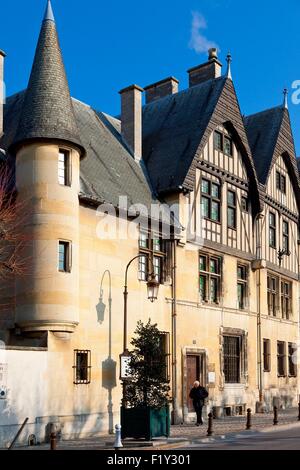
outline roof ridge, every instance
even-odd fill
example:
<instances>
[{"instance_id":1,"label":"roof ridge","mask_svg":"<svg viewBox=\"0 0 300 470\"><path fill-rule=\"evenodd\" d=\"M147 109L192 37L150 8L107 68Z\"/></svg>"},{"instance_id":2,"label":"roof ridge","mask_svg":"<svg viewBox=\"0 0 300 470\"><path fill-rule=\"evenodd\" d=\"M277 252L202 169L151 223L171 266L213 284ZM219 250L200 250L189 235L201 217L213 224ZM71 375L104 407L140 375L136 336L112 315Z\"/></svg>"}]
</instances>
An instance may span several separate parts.
<instances>
[{"instance_id":1,"label":"roof ridge","mask_svg":"<svg viewBox=\"0 0 300 470\"><path fill-rule=\"evenodd\" d=\"M282 105L278 105L278 106L271 107L260 111L252 114L246 115L244 115L244 120L249 118L263 114L274 110L281 109L284 111L284 109Z\"/></svg>"}]
</instances>

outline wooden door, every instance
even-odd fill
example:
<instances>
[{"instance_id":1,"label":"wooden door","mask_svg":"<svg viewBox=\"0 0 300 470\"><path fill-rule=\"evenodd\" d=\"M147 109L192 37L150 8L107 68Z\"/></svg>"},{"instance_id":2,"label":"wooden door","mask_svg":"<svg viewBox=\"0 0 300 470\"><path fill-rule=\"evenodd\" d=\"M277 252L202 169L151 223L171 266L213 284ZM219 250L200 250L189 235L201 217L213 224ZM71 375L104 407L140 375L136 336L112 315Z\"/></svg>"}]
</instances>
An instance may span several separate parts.
<instances>
[{"instance_id":1,"label":"wooden door","mask_svg":"<svg viewBox=\"0 0 300 470\"><path fill-rule=\"evenodd\" d=\"M187 404L189 412L194 410L192 401L189 397L189 394L194 382L197 380L201 382L201 377L202 373L201 368L201 359L200 355L187 355Z\"/></svg>"}]
</instances>

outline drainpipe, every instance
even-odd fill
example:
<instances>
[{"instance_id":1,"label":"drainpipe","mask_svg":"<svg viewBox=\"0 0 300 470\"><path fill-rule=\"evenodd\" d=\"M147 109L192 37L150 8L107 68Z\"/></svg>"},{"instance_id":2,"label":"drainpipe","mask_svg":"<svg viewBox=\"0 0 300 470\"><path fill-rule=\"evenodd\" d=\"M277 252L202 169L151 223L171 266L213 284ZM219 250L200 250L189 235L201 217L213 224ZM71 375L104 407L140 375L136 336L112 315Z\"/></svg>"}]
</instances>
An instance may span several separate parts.
<instances>
[{"instance_id":1,"label":"drainpipe","mask_svg":"<svg viewBox=\"0 0 300 470\"><path fill-rule=\"evenodd\" d=\"M177 304L176 291L176 270L177 266L176 261L176 241L174 238L173 245L173 257L172 280L172 403L173 409L172 424L178 424L178 409L177 386L177 340L176 335L177 337L176 325L177 309L176 302Z\"/></svg>"},{"instance_id":2,"label":"drainpipe","mask_svg":"<svg viewBox=\"0 0 300 470\"><path fill-rule=\"evenodd\" d=\"M259 402L262 406L263 398L263 373L262 350L262 343L261 320L261 266L259 266L258 269L257 295L257 352L258 378L259 398ZM256 259L262 261L262 242L261 238L262 232L262 227L260 227L261 222L264 217L262 213L258 213L255 218L255 223L257 236Z\"/></svg>"}]
</instances>

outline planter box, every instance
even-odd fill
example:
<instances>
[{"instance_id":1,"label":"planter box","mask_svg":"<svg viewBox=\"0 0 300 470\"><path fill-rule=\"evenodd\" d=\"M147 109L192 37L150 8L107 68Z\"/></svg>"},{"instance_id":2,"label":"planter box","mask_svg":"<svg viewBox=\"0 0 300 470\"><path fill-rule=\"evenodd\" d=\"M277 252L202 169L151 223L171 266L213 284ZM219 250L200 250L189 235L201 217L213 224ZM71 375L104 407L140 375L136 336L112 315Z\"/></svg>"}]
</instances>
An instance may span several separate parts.
<instances>
[{"instance_id":1,"label":"planter box","mask_svg":"<svg viewBox=\"0 0 300 470\"><path fill-rule=\"evenodd\" d=\"M161 409L156 409L148 407L140 408L127 408L121 407L121 435L122 439L127 438L132 438L139 439L143 438L150 441L155 437L160 437L162 436L169 437L170 433L170 423L169 408L168 406Z\"/></svg>"}]
</instances>

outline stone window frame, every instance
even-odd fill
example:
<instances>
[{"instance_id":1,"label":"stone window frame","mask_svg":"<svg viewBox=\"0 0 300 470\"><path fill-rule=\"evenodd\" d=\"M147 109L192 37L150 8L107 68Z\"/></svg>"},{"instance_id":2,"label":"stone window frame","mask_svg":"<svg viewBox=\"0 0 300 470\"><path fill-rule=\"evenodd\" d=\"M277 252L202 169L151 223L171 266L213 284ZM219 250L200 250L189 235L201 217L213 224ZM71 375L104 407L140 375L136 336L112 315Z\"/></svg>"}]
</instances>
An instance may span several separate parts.
<instances>
[{"instance_id":1,"label":"stone window frame","mask_svg":"<svg viewBox=\"0 0 300 470\"><path fill-rule=\"evenodd\" d=\"M248 332L241 329L225 327L221 327L219 336L220 354L220 383L219 388L223 391L225 386L234 386L236 385L245 386L247 389L249 385L248 360ZM240 377L240 382L236 384L225 383L224 366L224 336L237 336L241 338L241 342Z\"/></svg>"}]
</instances>

